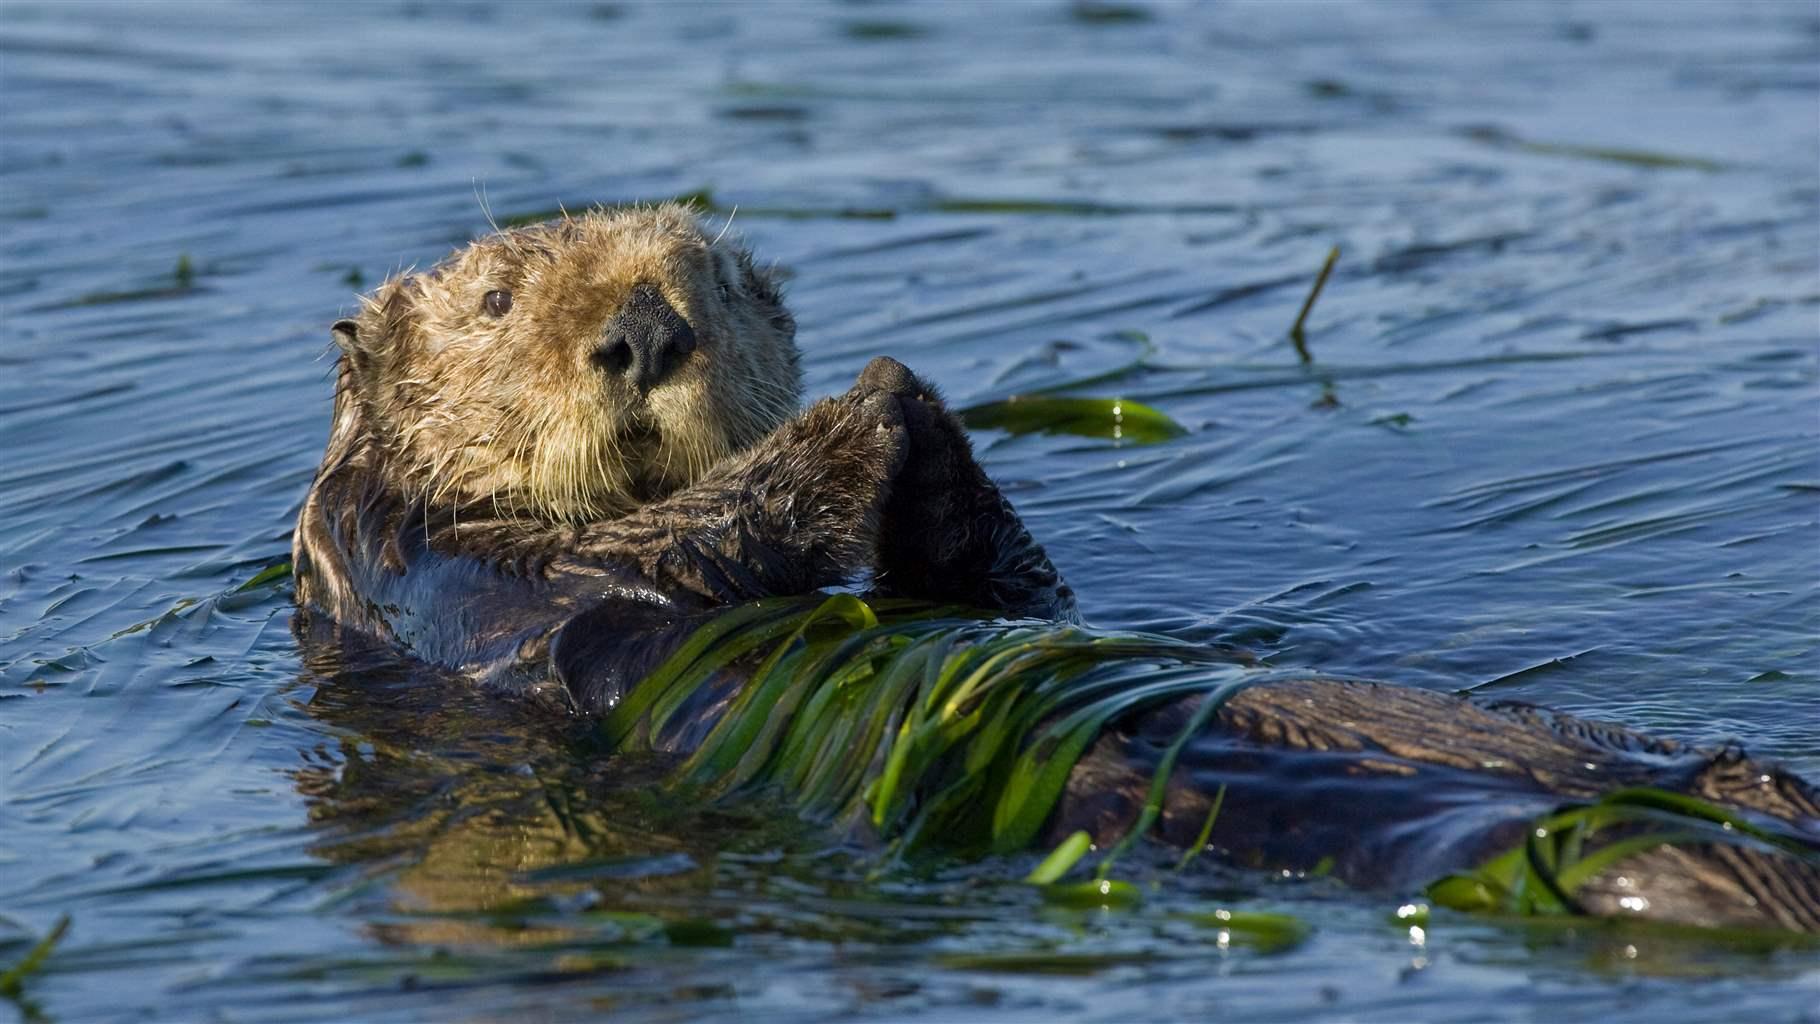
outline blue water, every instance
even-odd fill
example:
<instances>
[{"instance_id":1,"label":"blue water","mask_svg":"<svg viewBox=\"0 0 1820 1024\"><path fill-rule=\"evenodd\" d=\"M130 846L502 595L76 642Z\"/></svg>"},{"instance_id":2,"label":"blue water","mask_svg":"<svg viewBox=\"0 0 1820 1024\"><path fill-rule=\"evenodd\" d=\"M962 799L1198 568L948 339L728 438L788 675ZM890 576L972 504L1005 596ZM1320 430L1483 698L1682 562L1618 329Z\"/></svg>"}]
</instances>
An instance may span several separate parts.
<instances>
[{"instance_id":1,"label":"blue water","mask_svg":"<svg viewBox=\"0 0 1820 1024\"><path fill-rule=\"evenodd\" d=\"M391 271L432 262L497 216L710 190L716 213L789 273L812 392L840 391L872 354L899 356L965 405L1050 386L1147 401L1190 429L1159 445L982 433L978 446L1099 623L1240 644L1273 663L1531 700L1703 742L1730 738L1820 776L1820 12L1812 3L948 4L102 4L10 2L0 12L0 965L67 913L70 933L1 1015L58 1020L968 1020L1820 1021L1820 967L1812 950L1754 954L1655 935L1523 928L1439 914L1421 934L1385 922L1396 898L1212 868L1169 882L1134 911L1057 911L1017 884L1022 860L868 876L866 862L754 807L668 807L644 767L602 759L583 732L448 686L383 651L334 657L299 646L284 584L236 589L287 553L289 528L327 432L327 324ZM1212 905L1290 912L1315 926L1310 940L1283 953L1222 944L1178 915ZM1329 246L1342 257L1307 326L1313 364L1302 366L1285 335Z\"/></svg>"}]
</instances>

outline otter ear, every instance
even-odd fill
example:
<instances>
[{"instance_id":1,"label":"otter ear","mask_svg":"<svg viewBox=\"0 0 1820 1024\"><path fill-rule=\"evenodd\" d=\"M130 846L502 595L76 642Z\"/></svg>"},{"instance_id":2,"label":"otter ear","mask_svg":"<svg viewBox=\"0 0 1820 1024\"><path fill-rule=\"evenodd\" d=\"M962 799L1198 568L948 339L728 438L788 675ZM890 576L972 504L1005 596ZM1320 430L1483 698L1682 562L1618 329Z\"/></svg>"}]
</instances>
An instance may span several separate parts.
<instances>
[{"instance_id":1,"label":"otter ear","mask_svg":"<svg viewBox=\"0 0 1820 1024\"><path fill-rule=\"evenodd\" d=\"M790 337L794 337L795 327L794 318L785 306L781 294L781 285L788 276L788 272L776 266L760 267L754 263L749 252L741 249L736 256L743 289L769 307L769 318L773 326Z\"/></svg>"},{"instance_id":2,"label":"otter ear","mask_svg":"<svg viewBox=\"0 0 1820 1024\"><path fill-rule=\"evenodd\" d=\"M357 317L337 320L331 327L332 336L338 347L351 358L363 363L388 356L401 340L410 334L416 314L414 297L419 287L416 277L412 276L390 279L370 296L362 298L363 312Z\"/></svg>"},{"instance_id":3,"label":"otter ear","mask_svg":"<svg viewBox=\"0 0 1820 1024\"><path fill-rule=\"evenodd\" d=\"M331 334L335 343L341 351L351 356L355 354L359 343L359 324L353 319L342 319L335 322L331 327Z\"/></svg>"},{"instance_id":4,"label":"otter ear","mask_svg":"<svg viewBox=\"0 0 1820 1024\"><path fill-rule=\"evenodd\" d=\"M742 249L737 254L736 259L743 287L755 297L769 304L782 307L781 287L788 273L775 266L759 267L754 261L749 252Z\"/></svg>"}]
</instances>

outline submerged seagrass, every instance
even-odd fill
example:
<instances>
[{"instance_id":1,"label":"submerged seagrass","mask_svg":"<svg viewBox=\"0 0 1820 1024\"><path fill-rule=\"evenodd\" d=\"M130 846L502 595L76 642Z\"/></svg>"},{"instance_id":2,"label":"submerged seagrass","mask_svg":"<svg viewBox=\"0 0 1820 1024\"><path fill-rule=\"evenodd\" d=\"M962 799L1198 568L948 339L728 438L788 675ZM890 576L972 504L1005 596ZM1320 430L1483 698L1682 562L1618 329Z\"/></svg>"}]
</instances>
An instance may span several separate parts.
<instances>
[{"instance_id":1,"label":"submerged seagrass","mask_svg":"<svg viewBox=\"0 0 1820 1024\"><path fill-rule=\"evenodd\" d=\"M784 790L809 812L865 825L904 849L933 844L965 855L1053 844L1080 831L1116 854L1142 838L1274 870L1329 871L1352 884L1407 889L1478 869L1478 876L1436 890L1455 904L1640 916L1685 923L1820 931L1820 796L1809 783L1733 749L1697 749L1521 704L1480 701L1383 684L1249 671L1166 637L1098 633L1076 626L1073 594L973 455L963 427L934 390L893 359L875 358L848 392L789 415L798 390L792 319L750 255L669 208L601 212L486 238L431 271L385 283L358 320L341 322L334 434L294 535L299 599L353 631L382 637L497 690L532 695L568 711L606 712L609 738L682 757L679 777L720 793L758 784ZM897 599L980 608L1012 620L918 616ZM824 588L867 583L889 621L853 595L816 596ZM1566 826L1552 816L1570 802L1615 808ZM1537 821L1561 842L1539 846Z\"/></svg>"}]
</instances>

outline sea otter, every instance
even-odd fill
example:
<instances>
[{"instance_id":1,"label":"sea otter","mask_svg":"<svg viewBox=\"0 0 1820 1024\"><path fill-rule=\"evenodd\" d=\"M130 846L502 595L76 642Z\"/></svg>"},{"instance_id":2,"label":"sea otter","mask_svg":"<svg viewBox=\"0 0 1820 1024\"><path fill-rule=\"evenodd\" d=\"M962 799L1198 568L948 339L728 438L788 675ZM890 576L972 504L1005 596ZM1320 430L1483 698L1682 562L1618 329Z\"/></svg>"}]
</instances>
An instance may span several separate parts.
<instances>
[{"instance_id":1,"label":"sea otter","mask_svg":"<svg viewBox=\"0 0 1820 1024\"><path fill-rule=\"evenodd\" d=\"M1074 594L973 456L965 431L935 390L894 359L875 358L846 393L803 408L793 322L772 275L735 240L709 235L683 207L601 210L483 237L429 271L390 279L331 330L340 351L331 439L294 533L298 602L485 685L584 714L613 708L698 625L741 601L841 586L987 609L1015 618L1075 619ZM1270 869L1327 869L1355 884L1403 888L1470 867L1522 838L1535 819L1563 802L1641 785L1691 794L1776 829L1779 847L1697 842L1639 848L1578 887L1573 908L1589 913L1820 932L1820 792L1803 780L1730 749L1696 749L1521 704L1484 702L1385 684L1299 677L1251 685L1218 708L1173 765L1151 837ZM1168 738L1194 719L1195 700L1179 699L1110 721L1075 765L1044 833L1052 841L1080 828L1106 843L1138 822ZM725 702L706 702L690 712L710 724Z\"/></svg>"}]
</instances>

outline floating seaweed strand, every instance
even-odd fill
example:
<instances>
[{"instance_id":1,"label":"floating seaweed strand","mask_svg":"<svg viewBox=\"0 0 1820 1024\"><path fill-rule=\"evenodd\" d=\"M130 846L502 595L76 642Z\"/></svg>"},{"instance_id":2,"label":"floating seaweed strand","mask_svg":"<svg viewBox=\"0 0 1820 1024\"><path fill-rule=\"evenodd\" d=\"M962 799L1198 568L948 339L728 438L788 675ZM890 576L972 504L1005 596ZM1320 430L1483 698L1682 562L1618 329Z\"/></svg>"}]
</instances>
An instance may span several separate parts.
<instances>
[{"instance_id":1,"label":"floating seaweed strand","mask_svg":"<svg viewBox=\"0 0 1820 1024\"><path fill-rule=\"evenodd\" d=\"M706 623L602 721L605 737L616 746L662 738L697 692L752 664L744 683L673 778L704 798L757 789L779 794L808 817L871 830L890 845L887 866L908 853L935 848L966 857L1029 849L1061 796L1073 767L1106 725L1118 717L1190 696L1203 698L1160 759L1139 819L1099 861L1094 884L1104 885L1112 864L1154 825L1176 757L1226 701L1243 688L1290 674L1246 667L1195 644L1146 633L1101 631L1055 623L984 618L965 609L841 594L767 599L736 607ZM1683 794L1639 787L1565 805L1536 821L1523 842L1469 872L1444 877L1427 888L1430 900L1452 909L1532 916L1582 913L1576 889L1626 857L1666 844L1713 843L1740 845L1820 863L1820 855L1806 839ZM1071 835L1033 875L1052 883L1086 853L1088 845Z\"/></svg>"},{"instance_id":2,"label":"floating seaweed strand","mask_svg":"<svg viewBox=\"0 0 1820 1024\"><path fill-rule=\"evenodd\" d=\"M603 721L609 742L661 736L699 687L770 646L706 737L676 771L677 781L715 795L748 786L780 789L808 815L863 823L908 850L926 834L940 834L944 845L975 853L1007 853L1028 847L1059 797L1074 764L1107 722L1122 714L1186 696L1204 695L1202 710L1177 741L1177 750L1229 694L1271 674L1248 671L1201 647L1160 636L1089 630L1060 624L983 619L960 610L899 601L868 602L844 594L806 599L769 599L738 607L701 628ZM1143 828L1156 813L1147 805Z\"/></svg>"}]
</instances>

